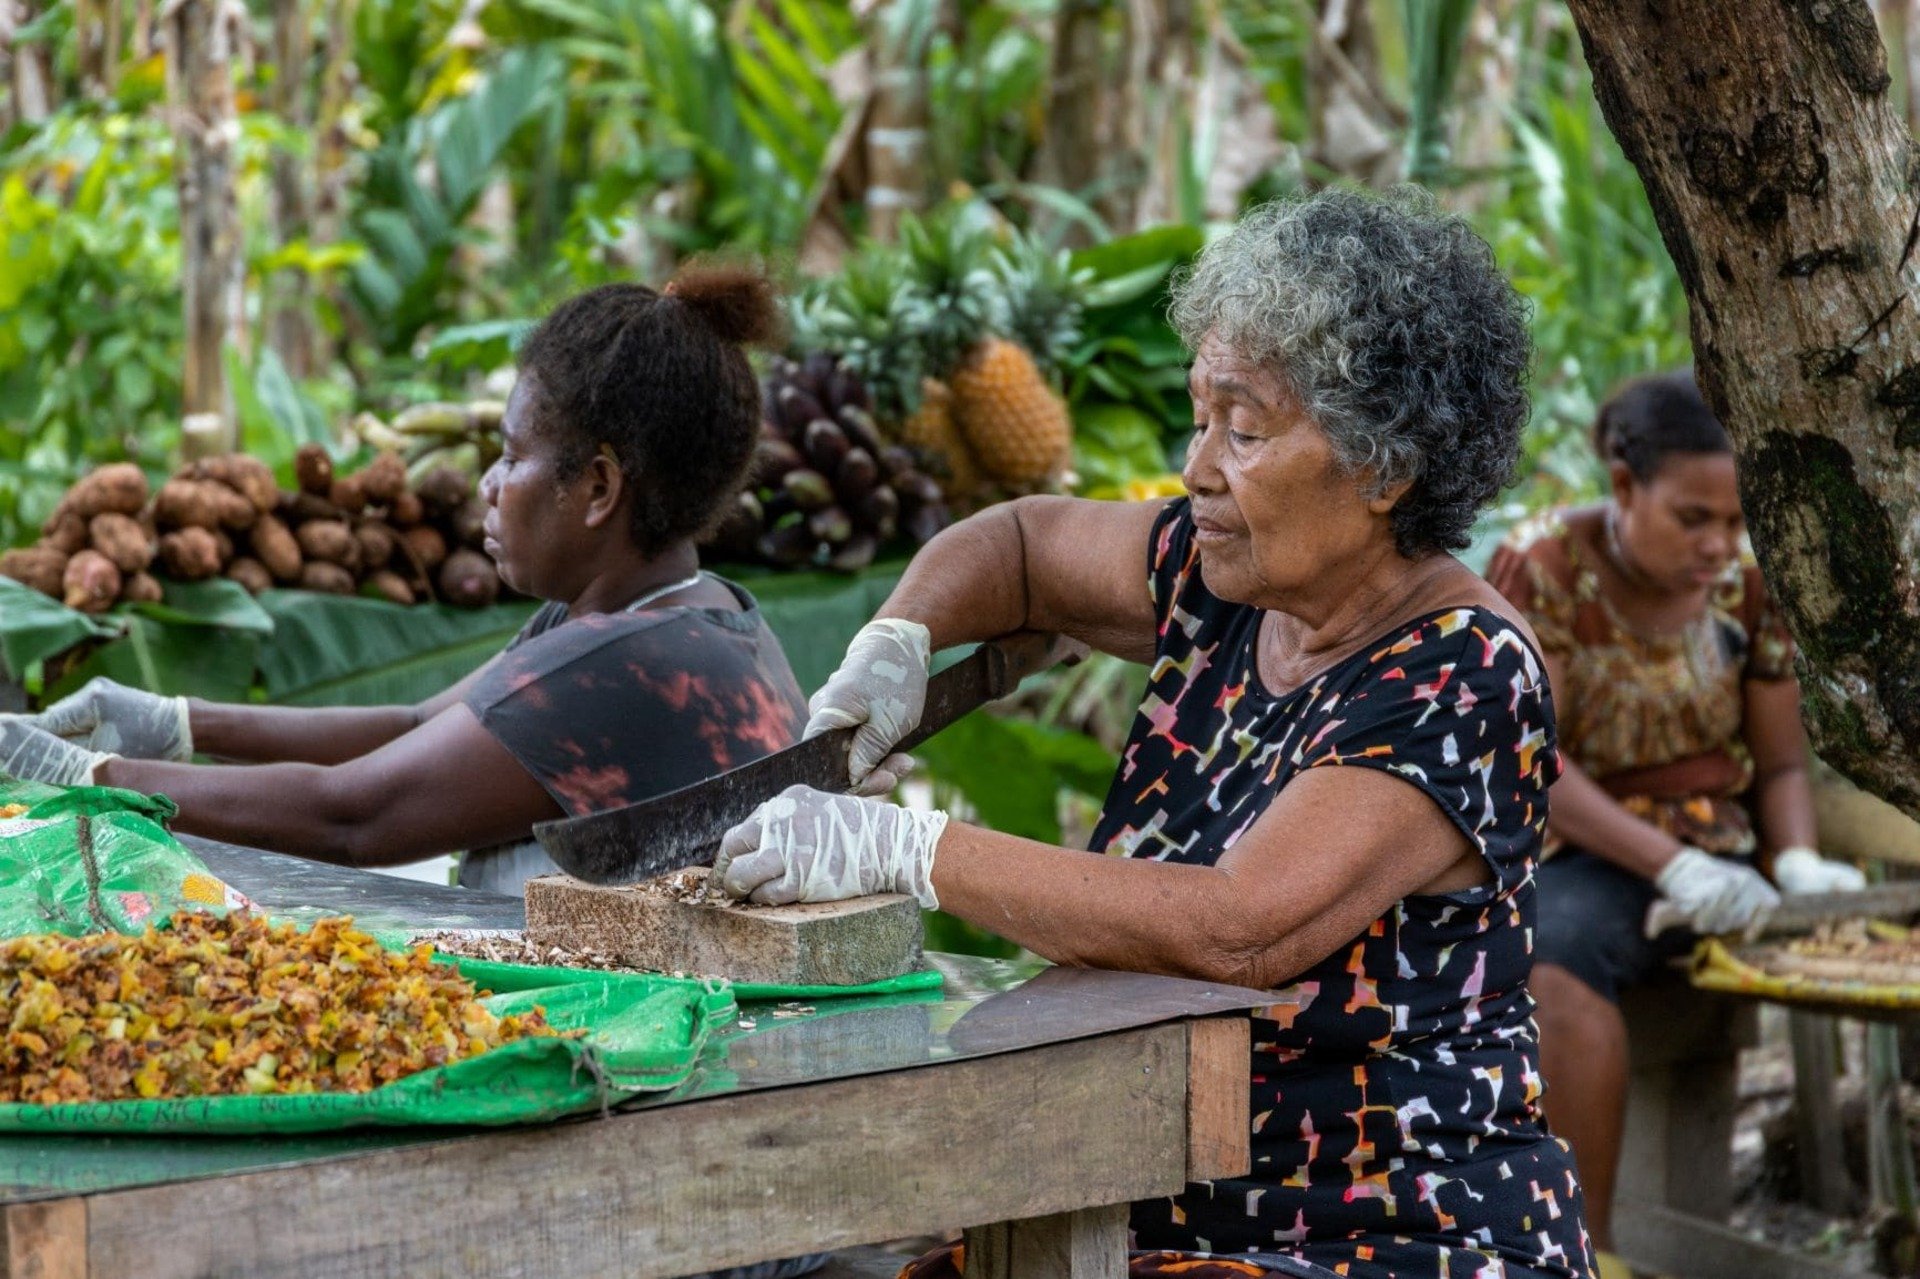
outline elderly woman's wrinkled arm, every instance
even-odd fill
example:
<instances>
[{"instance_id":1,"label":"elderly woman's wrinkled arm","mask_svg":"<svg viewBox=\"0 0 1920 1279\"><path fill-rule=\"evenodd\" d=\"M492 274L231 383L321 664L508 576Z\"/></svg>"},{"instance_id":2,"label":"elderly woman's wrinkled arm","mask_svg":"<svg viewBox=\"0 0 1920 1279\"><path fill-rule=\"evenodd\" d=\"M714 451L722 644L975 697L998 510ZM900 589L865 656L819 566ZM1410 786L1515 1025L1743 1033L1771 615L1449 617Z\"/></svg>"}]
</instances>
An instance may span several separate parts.
<instances>
[{"instance_id":1,"label":"elderly woman's wrinkled arm","mask_svg":"<svg viewBox=\"0 0 1920 1279\"><path fill-rule=\"evenodd\" d=\"M1163 503L1119 503L1055 497L1031 497L998 504L947 529L920 551L878 615L915 621L929 628L932 650L1029 629L1062 633L1109 654L1136 661L1152 660L1156 618L1147 585L1148 542Z\"/></svg>"},{"instance_id":2,"label":"elderly woman's wrinkled arm","mask_svg":"<svg viewBox=\"0 0 1920 1279\"><path fill-rule=\"evenodd\" d=\"M1310 768L1285 788L1259 820L1211 867L1068 851L957 823L948 826L933 862L933 882L943 908L1062 964L1152 972L1266 989L1284 984L1357 936L1402 898L1415 893L1459 891L1488 881L1490 872L1480 854L1433 800L1409 783L1367 766Z\"/></svg>"},{"instance_id":3,"label":"elderly woman's wrinkled arm","mask_svg":"<svg viewBox=\"0 0 1920 1279\"><path fill-rule=\"evenodd\" d=\"M555 801L464 705L455 705L371 753L342 764L200 765L114 758L99 766L94 778L102 784L167 795L180 807L175 826L184 832L346 865L373 866L400 864L442 852L524 838L534 822L563 815Z\"/></svg>"}]
</instances>

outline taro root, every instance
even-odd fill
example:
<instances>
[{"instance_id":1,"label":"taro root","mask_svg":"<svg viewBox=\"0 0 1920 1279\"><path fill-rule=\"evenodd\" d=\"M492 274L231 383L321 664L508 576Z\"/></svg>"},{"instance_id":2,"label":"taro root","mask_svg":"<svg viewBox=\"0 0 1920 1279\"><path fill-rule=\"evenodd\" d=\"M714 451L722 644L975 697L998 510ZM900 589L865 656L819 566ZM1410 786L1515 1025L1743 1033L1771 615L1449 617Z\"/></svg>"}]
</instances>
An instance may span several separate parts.
<instances>
[{"instance_id":1,"label":"taro root","mask_svg":"<svg viewBox=\"0 0 1920 1279\"><path fill-rule=\"evenodd\" d=\"M180 581L197 581L217 576L222 566L218 540L212 530L195 526L180 529L163 535L159 541L159 559L167 575Z\"/></svg>"},{"instance_id":2,"label":"taro root","mask_svg":"<svg viewBox=\"0 0 1920 1279\"><path fill-rule=\"evenodd\" d=\"M362 571L372 571L385 567L393 556L398 534L384 523L371 521L354 528L354 536L359 548L359 563Z\"/></svg>"},{"instance_id":3,"label":"taro root","mask_svg":"<svg viewBox=\"0 0 1920 1279\"><path fill-rule=\"evenodd\" d=\"M267 569L275 580L282 583L293 583L299 579L303 558L299 544L289 529L276 517L264 514L249 533L254 555Z\"/></svg>"},{"instance_id":4,"label":"taro root","mask_svg":"<svg viewBox=\"0 0 1920 1279\"><path fill-rule=\"evenodd\" d=\"M89 523L87 518L81 516L63 501L42 526L42 543L66 555L70 555L87 547L89 540Z\"/></svg>"},{"instance_id":5,"label":"taro root","mask_svg":"<svg viewBox=\"0 0 1920 1279\"><path fill-rule=\"evenodd\" d=\"M64 574L69 558L68 554L54 547L44 545L10 550L0 554L0 574L57 600L64 597Z\"/></svg>"},{"instance_id":6,"label":"taro root","mask_svg":"<svg viewBox=\"0 0 1920 1279\"><path fill-rule=\"evenodd\" d=\"M354 515L362 513L368 505L368 496L359 476L347 476L334 479L330 489L329 499L334 506L344 513Z\"/></svg>"},{"instance_id":7,"label":"taro root","mask_svg":"<svg viewBox=\"0 0 1920 1279\"><path fill-rule=\"evenodd\" d=\"M438 518L451 515L473 496L473 485L469 477L457 467L439 464L426 472L414 487L414 491L428 515Z\"/></svg>"},{"instance_id":8,"label":"taro root","mask_svg":"<svg viewBox=\"0 0 1920 1279\"><path fill-rule=\"evenodd\" d=\"M407 528L421 523L425 518L425 511L422 499L411 491L404 491L395 497L389 508L389 522L399 528Z\"/></svg>"},{"instance_id":9,"label":"taro root","mask_svg":"<svg viewBox=\"0 0 1920 1279\"><path fill-rule=\"evenodd\" d=\"M438 575L437 582L442 600L460 607L481 608L492 604L498 596L501 582L492 563L484 554L462 548L448 556Z\"/></svg>"},{"instance_id":10,"label":"taro root","mask_svg":"<svg viewBox=\"0 0 1920 1279\"><path fill-rule=\"evenodd\" d=\"M147 572L137 572L127 576L121 592L121 600L130 603L157 603L163 599L163 590L159 581Z\"/></svg>"},{"instance_id":11,"label":"taro root","mask_svg":"<svg viewBox=\"0 0 1920 1279\"><path fill-rule=\"evenodd\" d=\"M326 450L319 445L310 443L300 447L295 456L295 473L300 491L320 497L327 497L331 491L333 482L333 463Z\"/></svg>"},{"instance_id":12,"label":"taro root","mask_svg":"<svg viewBox=\"0 0 1920 1279\"><path fill-rule=\"evenodd\" d=\"M386 507L406 488L407 480L406 468L398 454L389 451L380 453L354 477L369 503Z\"/></svg>"},{"instance_id":13,"label":"taro root","mask_svg":"<svg viewBox=\"0 0 1920 1279\"><path fill-rule=\"evenodd\" d=\"M228 483L249 500L257 512L264 514L273 510L278 496L277 485L272 471L263 461L242 455L231 455L228 459L232 476Z\"/></svg>"},{"instance_id":14,"label":"taro root","mask_svg":"<svg viewBox=\"0 0 1920 1279\"><path fill-rule=\"evenodd\" d=\"M115 512L107 512L93 517L89 527L91 546L109 559L123 574L141 572L151 564L156 550L139 522L130 516Z\"/></svg>"},{"instance_id":15,"label":"taro root","mask_svg":"<svg viewBox=\"0 0 1920 1279\"><path fill-rule=\"evenodd\" d=\"M306 559L323 561L350 568L357 563L360 552L352 530L345 522L334 520L317 520L303 524L294 532L297 542Z\"/></svg>"},{"instance_id":16,"label":"taro root","mask_svg":"<svg viewBox=\"0 0 1920 1279\"><path fill-rule=\"evenodd\" d=\"M301 492L283 496L276 508L276 513L290 527L312 520L328 519L341 520L346 514L328 498Z\"/></svg>"},{"instance_id":17,"label":"taro root","mask_svg":"<svg viewBox=\"0 0 1920 1279\"><path fill-rule=\"evenodd\" d=\"M154 500L154 515L159 525L171 528L198 527L208 529L250 527L258 515L251 503L235 491L216 481L174 478L162 485Z\"/></svg>"},{"instance_id":18,"label":"taro root","mask_svg":"<svg viewBox=\"0 0 1920 1279\"><path fill-rule=\"evenodd\" d=\"M435 528L425 524L404 530L401 536L409 557L422 571L431 572L447 560L448 550L444 536Z\"/></svg>"},{"instance_id":19,"label":"taro root","mask_svg":"<svg viewBox=\"0 0 1920 1279\"><path fill-rule=\"evenodd\" d=\"M414 591L404 578L392 570L380 570L366 578L365 587L378 597L399 605L412 605L417 601Z\"/></svg>"},{"instance_id":20,"label":"taro root","mask_svg":"<svg viewBox=\"0 0 1920 1279\"><path fill-rule=\"evenodd\" d=\"M119 596L123 583L123 575L106 556L88 548L77 553L68 560L63 576L64 601L67 607L90 613L104 612Z\"/></svg>"},{"instance_id":21,"label":"taro root","mask_svg":"<svg viewBox=\"0 0 1920 1279\"><path fill-rule=\"evenodd\" d=\"M100 468L80 480L68 493L62 504L84 519L90 519L95 515L110 511L133 516L145 505L149 491L147 480L139 467L131 463L115 463Z\"/></svg>"},{"instance_id":22,"label":"taro root","mask_svg":"<svg viewBox=\"0 0 1920 1279\"><path fill-rule=\"evenodd\" d=\"M303 566L298 584L305 590L343 595L352 595L355 589L354 579L351 573L339 565L315 560Z\"/></svg>"},{"instance_id":23,"label":"taro root","mask_svg":"<svg viewBox=\"0 0 1920 1279\"><path fill-rule=\"evenodd\" d=\"M225 577L241 584L250 593L256 595L270 588L274 582L272 574L260 561L251 557L242 556L233 560L226 570Z\"/></svg>"},{"instance_id":24,"label":"taro root","mask_svg":"<svg viewBox=\"0 0 1920 1279\"><path fill-rule=\"evenodd\" d=\"M236 555L236 547L230 535L222 529L210 530L215 540L219 564L223 567L231 563Z\"/></svg>"}]
</instances>

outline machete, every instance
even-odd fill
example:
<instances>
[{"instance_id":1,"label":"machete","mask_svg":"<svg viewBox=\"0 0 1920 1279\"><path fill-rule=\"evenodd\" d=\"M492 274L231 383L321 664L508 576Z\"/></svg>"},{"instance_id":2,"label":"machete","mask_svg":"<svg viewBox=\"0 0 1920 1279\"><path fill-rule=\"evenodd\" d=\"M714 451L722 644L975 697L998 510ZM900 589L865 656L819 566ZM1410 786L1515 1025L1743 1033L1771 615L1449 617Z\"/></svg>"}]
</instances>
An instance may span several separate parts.
<instances>
[{"instance_id":1,"label":"machete","mask_svg":"<svg viewBox=\"0 0 1920 1279\"><path fill-rule=\"evenodd\" d=\"M635 804L590 815L538 823L533 833L562 871L594 884L627 884L712 861L723 833L750 815L762 803L795 783L840 793L851 788L847 762L856 729L841 729L822 734L717 776ZM908 751L978 707L1012 693L1024 677L1084 654L1084 647L1056 635L1024 632L980 645L973 654L929 678L920 724L894 749Z\"/></svg>"}]
</instances>

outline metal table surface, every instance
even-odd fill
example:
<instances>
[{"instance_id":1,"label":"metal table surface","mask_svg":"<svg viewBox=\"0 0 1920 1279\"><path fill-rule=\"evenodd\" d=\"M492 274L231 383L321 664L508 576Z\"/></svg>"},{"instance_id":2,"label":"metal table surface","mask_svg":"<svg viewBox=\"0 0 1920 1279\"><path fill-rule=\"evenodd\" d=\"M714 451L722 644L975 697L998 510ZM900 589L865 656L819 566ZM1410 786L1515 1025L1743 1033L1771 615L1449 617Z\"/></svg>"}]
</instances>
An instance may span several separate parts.
<instances>
[{"instance_id":1,"label":"metal table surface","mask_svg":"<svg viewBox=\"0 0 1920 1279\"><path fill-rule=\"evenodd\" d=\"M881 1073L1027 1049L1173 1021L1256 1008L1271 1000L1263 991L1181 979L933 953L929 958L945 977L944 989L898 995L745 1006L737 1021L710 1040L692 1076L677 1089L629 1101L621 1110L670 1106L699 1099ZM379 1149L427 1146L473 1135L474 1129L360 1129L340 1134L230 1137L0 1136L0 1205L241 1173L347 1157ZM187 839L212 870L267 910L300 917L351 912L362 925L373 929L520 928L525 920L520 898L426 884L191 838Z\"/></svg>"}]
</instances>

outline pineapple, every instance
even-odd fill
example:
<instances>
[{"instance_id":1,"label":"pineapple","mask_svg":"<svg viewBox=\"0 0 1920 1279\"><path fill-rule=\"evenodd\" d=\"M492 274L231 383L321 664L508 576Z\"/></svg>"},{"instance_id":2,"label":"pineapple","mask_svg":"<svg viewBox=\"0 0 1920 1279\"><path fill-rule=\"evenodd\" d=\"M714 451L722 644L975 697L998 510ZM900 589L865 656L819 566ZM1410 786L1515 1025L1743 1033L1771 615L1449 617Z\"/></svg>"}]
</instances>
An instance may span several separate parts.
<instances>
[{"instance_id":1,"label":"pineapple","mask_svg":"<svg viewBox=\"0 0 1920 1279\"><path fill-rule=\"evenodd\" d=\"M981 482L979 466L966 440L960 433L954 419L951 389L932 377L922 381L919 408L900 425L900 440L926 458L949 501L964 507L977 493Z\"/></svg>"},{"instance_id":2,"label":"pineapple","mask_svg":"<svg viewBox=\"0 0 1920 1279\"><path fill-rule=\"evenodd\" d=\"M901 236L923 298L919 317L931 371L944 374L952 391L954 420L982 470L992 479L1021 486L1058 478L1071 462L1071 422L1066 406L1027 351L1004 335L1012 326L1007 279L1019 278L1033 296L1040 292L1038 272L1006 271L1004 257L996 264L993 244L986 231L954 215L934 222L904 222ZM1031 298L1031 314L1040 314L1037 298Z\"/></svg>"},{"instance_id":3,"label":"pineapple","mask_svg":"<svg viewBox=\"0 0 1920 1279\"><path fill-rule=\"evenodd\" d=\"M1022 347L1004 338L990 337L976 344L950 378L957 423L962 435L986 471L997 480L1018 485L1057 478L1066 470L1071 460L1072 426L1066 403L1041 374L1032 356Z\"/></svg>"}]
</instances>

